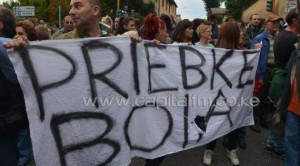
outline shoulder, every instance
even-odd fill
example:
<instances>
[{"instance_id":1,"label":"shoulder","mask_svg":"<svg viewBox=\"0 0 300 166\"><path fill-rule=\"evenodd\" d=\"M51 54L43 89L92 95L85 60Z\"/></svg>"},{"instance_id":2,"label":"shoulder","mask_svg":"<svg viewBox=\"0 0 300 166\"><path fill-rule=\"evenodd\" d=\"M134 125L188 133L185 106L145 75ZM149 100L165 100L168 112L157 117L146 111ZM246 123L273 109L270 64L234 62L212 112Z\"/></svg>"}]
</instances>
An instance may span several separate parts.
<instances>
[{"instance_id":1,"label":"shoulder","mask_svg":"<svg viewBox=\"0 0 300 166\"><path fill-rule=\"evenodd\" d=\"M55 39L59 36L63 34L63 31L61 30L56 31L53 35L53 39Z\"/></svg>"},{"instance_id":2,"label":"shoulder","mask_svg":"<svg viewBox=\"0 0 300 166\"><path fill-rule=\"evenodd\" d=\"M0 42L7 42L12 40L10 38L0 37Z\"/></svg>"},{"instance_id":3,"label":"shoulder","mask_svg":"<svg viewBox=\"0 0 300 166\"><path fill-rule=\"evenodd\" d=\"M197 42L193 45L198 46L202 46L198 43L200 42Z\"/></svg>"},{"instance_id":4,"label":"shoulder","mask_svg":"<svg viewBox=\"0 0 300 166\"><path fill-rule=\"evenodd\" d=\"M262 40L262 39L267 37L268 35L267 31L263 31L263 32L257 35L254 39L255 40Z\"/></svg>"},{"instance_id":5,"label":"shoulder","mask_svg":"<svg viewBox=\"0 0 300 166\"><path fill-rule=\"evenodd\" d=\"M80 37L76 29L75 29L71 31L60 35L55 39L73 39L80 38Z\"/></svg>"},{"instance_id":6,"label":"shoulder","mask_svg":"<svg viewBox=\"0 0 300 166\"><path fill-rule=\"evenodd\" d=\"M247 31L248 33L252 31L252 27L250 26L249 25L246 29L246 33Z\"/></svg>"},{"instance_id":7,"label":"shoulder","mask_svg":"<svg viewBox=\"0 0 300 166\"><path fill-rule=\"evenodd\" d=\"M215 48L216 47L212 44L209 44L210 49L211 48Z\"/></svg>"}]
</instances>

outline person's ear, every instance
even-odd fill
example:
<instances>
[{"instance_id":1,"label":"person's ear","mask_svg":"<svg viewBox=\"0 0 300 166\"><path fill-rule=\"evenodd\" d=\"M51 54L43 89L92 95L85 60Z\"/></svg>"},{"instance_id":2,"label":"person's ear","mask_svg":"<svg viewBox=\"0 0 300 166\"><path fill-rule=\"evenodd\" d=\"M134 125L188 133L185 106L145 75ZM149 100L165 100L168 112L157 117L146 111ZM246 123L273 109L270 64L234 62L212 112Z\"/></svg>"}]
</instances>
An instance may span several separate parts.
<instances>
[{"instance_id":1,"label":"person's ear","mask_svg":"<svg viewBox=\"0 0 300 166\"><path fill-rule=\"evenodd\" d=\"M298 19L297 18L293 18L292 21L292 22L294 25L298 24Z\"/></svg>"},{"instance_id":2,"label":"person's ear","mask_svg":"<svg viewBox=\"0 0 300 166\"><path fill-rule=\"evenodd\" d=\"M127 29L128 27L128 26L124 24L123 26L123 30L124 29L129 30Z\"/></svg>"},{"instance_id":3,"label":"person's ear","mask_svg":"<svg viewBox=\"0 0 300 166\"><path fill-rule=\"evenodd\" d=\"M98 15L100 16L101 11L100 7L96 5L96 6L93 7L93 13L95 16Z\"/></svg>"}]
</instances>

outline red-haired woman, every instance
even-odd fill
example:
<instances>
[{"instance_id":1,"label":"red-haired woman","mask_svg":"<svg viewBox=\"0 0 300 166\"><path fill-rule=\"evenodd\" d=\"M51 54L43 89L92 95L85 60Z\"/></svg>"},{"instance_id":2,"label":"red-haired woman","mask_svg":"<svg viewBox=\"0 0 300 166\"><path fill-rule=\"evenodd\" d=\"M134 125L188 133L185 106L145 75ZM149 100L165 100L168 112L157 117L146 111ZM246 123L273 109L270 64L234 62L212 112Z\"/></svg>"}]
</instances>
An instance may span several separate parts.
<instances>
[{"instance_id":1,"label":"red-haired woman","mask_svg":"<svg viewBox=\"0 0 300 166\"><path fill-rule=\"evenodd\" d=\"M154 42L159 44L160 43L166 44L167 42L168 35L167 30L166 24L163 20L159 18L154 14L150 13L151 14L148 14L144 21L144 34L143 39L150 40Z\"/></svg>"},{"instance_id":2,"label":"red-haired woman","mask_svg":"<svg viewBox=\"0 0 300 166\"><path fill-rule=\"evenodd\" d=\"M157 44L166 44L168 36L166 24L163 20L159 18L154 14L151 13L147 15L144 21L144 34L143 39L149 40ZM145 166L159 166L165 157L166 156L164 156L153 159L146 159L146 161Z\"/></svg>"}]
</instances>

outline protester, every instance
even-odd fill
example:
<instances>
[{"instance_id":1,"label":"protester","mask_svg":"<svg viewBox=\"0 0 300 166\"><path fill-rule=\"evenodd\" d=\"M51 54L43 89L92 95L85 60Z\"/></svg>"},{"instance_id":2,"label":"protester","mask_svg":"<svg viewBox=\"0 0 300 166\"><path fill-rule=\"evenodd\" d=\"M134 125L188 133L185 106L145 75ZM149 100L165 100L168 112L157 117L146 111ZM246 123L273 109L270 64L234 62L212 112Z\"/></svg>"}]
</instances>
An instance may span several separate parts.
<instances>
[{"instance_id":1,"label":"protester","mask_svg":"<svg viewBox=\"0 0 300 166\"><path fill-rule=\"evenodd\" d=\"M68 15L64 17L63 24L63 28L57 31L53 34L52 39L56 39L59 35L72 31L74 28L74 24L71 16L69 15Z\"/></svg>"},{"instance_id":2,"label":"protester","mask_svg":"<svg viewBox=\"0 0 300 166\"><path fill-rule=\"evenodd\" d=\"M4 166L16 166L18 163L18 159L19 157L17 145L19 130L28 127L28 122L25 111L25 107L22 92L19 96L19 93L13 94L7 94L10 92L5 82L11 84L11 88L16 88L20 89L19 83L13 67L10 61L6 51L1 43L8 41L16 35L16 20L12 11L3 6L0 6L0 25L1 23L0 30L0 117L1 115L0 124L0 132L1 130L0 139L0 164ZM24 115L24 119L18 128L14 128L14 130L10 130L10 126L2 125L6 123L2 121L5 116L9 113L11 113L12 107L19 108L19 103L23 103L20 111L22 111L21 115ZM14 100L14 102L10 100L12 95L16 95L20 98L13 98L16 99L22 99L23 101ZM3 130L9 130L2 133ZM15 118L14 116L11 118Z\"/></svg>"},{"instance_id":3,"label":"protester","mask_svg":"<svg viewBox=\"0 0 300 166\"><path fill-rule=\"evenodd\" d=\"M110 18L112 17L106 16L105 16L101 19L101 23L102 22L111 27L112 27L113 23L112 19Z\"/></svg>"},{"instance_id":4,"label":"protester","mask_svg":"<svg viewBox=\"0 0 300 166\"><path fill-rule=\"evenodd\" d=\"M174 31L173 36L174 43L180 43L191 44L191 42L193 35L192 22L191 22L187 19L185 19L177 23Z\"/></svg>"},{"instance_id":5,"label":"protester","mask_svg":"<svg viewBox=\"0 0 300 166\"><path fill-rule=\"evenodd\" d=\"M298 17L297 8L290 10L286 17L286 21L288 25L285 29L278 34L274 42L274 49L275 67L272 71L271 76L271 83L269 93L269 97L275 105L279 100L282 89L283 84L286 77L286 72L285 68L292 52L296 49L295 44L298 40L297 36L299 32L299 21ZM271 153L275 156L284 159L285 154L284 151L284 142L283 137L276 134L270 131L267 142L267 144L265 148L266 152Z\"/></svg>"},{"instance_id":6,"label":"protester","mask_svg":"<svg viewBox=\"0 0 300 166\"><path fill-rule=\"evenodd\" d=\"M259 85L260 89L258 93L256 94L259 99L260 99L260 103L258 107L254 107L254 115L256 118L256 124L250 127L253 131L257 132L261 132L260 125L259 127L258 123L263 126L267 127L268 117L271 112L270 111L269 103L267 102L267 98L269 90L269 84L271 71L272 71L275 65L274 60L274 56L273 49L274 41L279 31L279 21L283 19L274 14L271 14L267 16L265 23L266 29L260 34L255 37L252 42L251 47L253 49L255 44L260 43L262 44L262 48L260 53L257 71L258 79L257 81Z\"/></svg>"},{"instance_id":7,"label":"protester","mask_svg":"<svg viewBox=\"0 0 300 166\"><path fill-rule=\"evenodd\" d=\"M57 37L59 39L68 39L92 37L103 37L108 35L103 33L103 30L99 24L99 20L101 11L99 0L71 0L70 4L71 4L70 16L74 24L74 29ZM149 14L145 19L144 30L144 34L143 38L159 44L164 44L168 43L168 27L165 22L154 14ZM231 49L244 49L242 42L241 36L244 37L233 21L229 21L220 27L220 35L216 43L216 47L220 48ZM175 43L191 44L192 38L193 30L191 21L186 20L178 22L174 31L173 36ZM218 28L215 22L213 28L208 25L200 25L197 29L197 33L201 38L194 44L198 46L214 48L215 46L208 42L212 41L212 35L218 33ZM226 146L228 156L233 165L237 165L240 163L236 153L237 135L237 131L235 130L228 134L228 143ZM213 152L216 142L216 140L210 143L206 148L203 161L206 165L211 165ZM6 48L14 47L24 43L27 39L32 40L27 36L22 36L20 35L16 36L17 41L8 43ZM134 25L128 23L121 26L128 31L133 31L136 29ZM147 160L145 165L149 165L149 161L159 161L150 165L159 165L165 157L159 157L158 160ZM120 32L121 36L127 32ZM19 43L21 37L23 40ZM214 34L212 31L214 27ZM37 39L41 41L41 38Z\"/></svg>"},{"instance_id":8,"label":"protester","mask_svg":"<svg viewBox=\"0 0 300 166\"><path fill-rule=\"evenodd\" d=\"M56 39L72 39L77 38L94 37L98 37L105 36L108 34L104 35L99 25L101 11L100 2L99 0L71 0L70 4L71 8L69 12L69 14L71 17L74 23L75 29L67 33L61 35Z\"/></svg>"},{"instance_id":9,"label":"protester","mask_svg":"<svg viewBox=\"0 0 300 166\"><path fill-rule=\"evenodd\" d=\"M292 54L290 59L287 65L288 74L285 81L283 91L281 97L280 108L279 110L285 120L284 137L285 156L284 161L285 166L296 166L300 165L300 121L300 89L299 91L300 83L300 57L299 50L295 50Z\"/></svg>"},{"instance_id":10,"label":"protester","mask_svg":"<svg viewBox=\"0 0 300 166\"><path fill-rule=\"evenodd\" d=\"M172 38L174 31L174 27L175 27L172 23L171 19L168 15L164 14L161 14L160 19L161 19L166 23L168 36L167 43L168 44L169 44L173 43L173 39Z\"/></svg>"},{"instance_id":11,"label":"protester","mask_svg":"<svg viewBox=\"0 0 300 166\"><path fill-rule=\"evenodd\" d=\"M37 40L36 37L36 32L34 26L31 22L32 21L26 20L22 21L19 21L16 25L16 36L13 38L23 37L27 37L29 41L33 41Z\"/></svg>"},{"instance_id":12,"label":"protester","mask_svg":"<svg viewBox=\"0 0 300 166\"><path fill-rule=\"evenodd\" d=\"M212 14L208 16L207 20L211 23L212 29L212 34L213 32L212 37L212 44L215 45L219 34L218 35L219 31L218 24L218 19L216 15Z\"/></svg>"},{"instance_id":13,"label":"protester","mask_svg":"<svg viewBox=\"0 0 300 166\"><path fill-rule=\"evenodd\" d=\"M226 16L225 22L235 22L236 21L234 17L232 16L228 16L227 18Z\"/></svg>"},{"instance_id":14,"label":"protester","mask_svg":"<svg viewBox=\"0 0 300 166\"><path fill-rule=\"evenodd\" d=\"M257 14L252 14L250 17L250 22L247 28L246 29L246 38L250 40L250 44L251 44L253 39L264 30L259 26L260 22L260 16ZM249 49L251 45L249 45L248 47Z\"/></svg>"},{"instance_id":15,"label":"protester","mask_svg":"<svg viewBox=\"0 0 300 166\"><path fill-rule=\"evenodd\" d=\"M136 31L135 21L134 18L130 17L122 17L120 18L120 22L119 29L117 31L116 35L122 35L127 32L130 31Z\"/></svg>"},{"instance_id":16,"label":"protester","mask_svg":"<svg viewBox=\"0 0 300 166\"><path fill-rule=\"evenodd\" d=\"M225 22L220 28L218 39L216 45L217 48L234 49L241 49L239 48L240 34L240 30L238 24L234 22ZM228 144L226 148L227 152L227 155L233 165L239 165L239 160L237 154L237 149L236 147L238 139L237 130L233 130L227 135L228 139ZM213 141L206 145L204 154L203 159L203 163L207 165L211 165L212 161L213 153L213 151L217 142L217 139Z\"/></svg>"},{"instance_id":17,"label":"protester","mask_svg":"<svg viewBox=\"0 0 300 166\"><path fill-rule=\"evenodd\" d=\"M43 25L37 25L35 28L37 39L38 41L45 40L49 40L51 37L51 32L49 28Z\"/></svg>"},{"instance_id":18,"label":"protester","mask_svg":"<svg viewBox=\"0 0 300 166\"><path fill-rule=\"evenodd\" d=\"M192 21L193 27L193 33L192 44L196 45L194 44L200 40L200 37L197 35L200 33L197 33L197 28L201 25L205 23L206 22L202 19L197 18Z\"/></svg>"},{"instance_id":19,"label":"protester","mask_svg":"<svg viewBox=\"0 0 300 166\"><path fill-rule=\"evenodd\" d=\"M19 153L19 157L18 166L21 166L26 165L30 162L32 154L32 148L30 136L30 131L28 126L27 128L21 129L19 132L18 145ZM21 37L24 38L24 37L28 38L29 41L33 41L37 40L36 32L33 24L28 20L24 20L26 21L19 21L16 25L16 34L15 38Z\"/></svg>"},{"instance_id":20,"label":"protester","mask_svg":"<svg viewBox=\"0 0 300 166\"><path fill-rule=\"evenodd\" d=\"M196 31L198 36L200 37L200 41L196 42L195 45L195 46L199 46L206 47L215 48L213 47L215 46L210 43L212 39L211 37L212 35L211 26L202 24L203 25L199 25Z\"/></svg>"},{"instance_id":21,"label":"protester","mask_svg":"<svg viewBox=\"0 0 300 166\"><path fill-rule=\"evenodd\" d=\"M69 12L70 16L71 16L74 23L75 29L67 33L61 35L56 39L74 39L78 38L95 37L104 37L108 35L108 33L103 31L102 32L101 25L99 25L99 23L101 14L101 10L100 1L98 0L71 0L70 4L71 8ZM27 38L19 38L16 40L12 40L14 41L4 43L5 48L9 49L10 48L19 48L23 46L21 45L28 44L28 42ZM131 37L131 40L135 41L139 41L142 40L138 37Z\"/></svg>"},{"instance_id":22,"label":"protester","mask_svg":"<svg viewBox=\"0 0 300 166\"><path fill-rule=\"evenodd\" d=\"M113 22L110 16L104 16L101 20L100 26L101 25L102 25L101 28L105 31L109 33L109 36L113 36Z\"/></svg>"},{"instance_id":23,"label":"protester","mask_svg":"<svg viewBox=\"0 0 300 166\"><path fill-rule=\"evenodd\" d=\"M147 15L144 22L144 39L151 40L155 41L154 42L159 44L160 43L166 44L168 35L167 30L166 24L163 20L159 18L154 14L151 13Z\"/></svg>"},{"instance_id":24,"label":"protester","mask_svg":"<svg viewBox=\"0 0 300 166\"><path fill-rule=\"evenodd\" d=\"M120 17L116 17L114 20L113 29L113 35L116 35L118 28L119 30L120 21Z\"/></svg>"}]
</instances>

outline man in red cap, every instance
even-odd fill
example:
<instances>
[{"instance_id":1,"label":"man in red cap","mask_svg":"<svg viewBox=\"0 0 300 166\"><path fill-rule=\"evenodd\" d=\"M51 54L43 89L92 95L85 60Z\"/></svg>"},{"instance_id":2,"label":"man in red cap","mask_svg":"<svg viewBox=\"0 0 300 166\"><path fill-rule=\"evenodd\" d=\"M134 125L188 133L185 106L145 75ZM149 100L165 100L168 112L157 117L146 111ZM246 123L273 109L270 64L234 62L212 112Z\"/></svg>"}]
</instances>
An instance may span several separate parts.
<instances>
[{"instance_id":1,"label":"man in red cap","mask_svg":"<svg viewBox=\"0 0 300 166\"><path fill-rule=\"evenodd\" d=\"M254 38L251 45L251 48L254 48L254 45L258 43L262 44L257 71L258 80L257 80L261 88L258 93L257 96L260 100L260 105L254 108L254 115L258 120L259 118L259 123L265 126L267 123L268 114L270 113L268 110L266 102L268 94L269 88L269 77L271 72L275 65L274 60L273 46L275 38L277 35L279 31L280 27L280 20L284 20L278 16L274 14L269 14L271 15L268 15L265 21L265 30ZM261 131L259 126L257 125L253 125L255 126L251 126L251 129L255 131L255 132L259 132Z\"/></svg>"}]
</instances>

